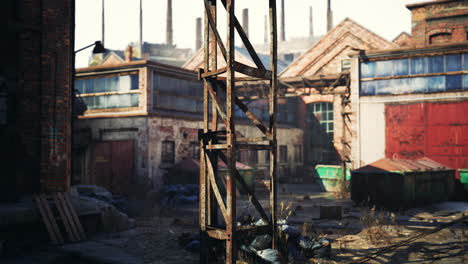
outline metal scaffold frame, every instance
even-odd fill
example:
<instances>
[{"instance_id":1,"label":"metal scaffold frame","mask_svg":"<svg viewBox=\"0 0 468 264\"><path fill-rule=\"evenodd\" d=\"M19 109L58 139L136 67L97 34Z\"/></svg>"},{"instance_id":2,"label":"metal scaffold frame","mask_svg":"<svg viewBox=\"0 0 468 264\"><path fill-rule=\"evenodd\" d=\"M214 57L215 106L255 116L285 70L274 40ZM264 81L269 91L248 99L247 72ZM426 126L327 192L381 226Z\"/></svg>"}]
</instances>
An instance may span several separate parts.
<instances>
[{"instance_id":1,"label":"metal scaffold frame","mask_svg":"<svg viewBox=\"0 0 468 264\"><path fill-rule=\"evenodd\" d=\"M277 152L276 122L277 88L277 31L276 0L269 0L270 46L270 71L265 68L243 29L235 16L235 0L220 0L227 13L227 38L225 47L217 29L217 0L203 0L205 9L204 52L205 50L204 68L199 70L199 77L204 83L203 130L199 131L200 147L200 198L199 219L201 235L200 263L208 263L210 256L210 241L217 240L225 241L225 261L229 264L235 264L238 256L238 241L246 237L267 234L272 234L272 248L276 248L277 239L276 232L276 188ZM261 205L256 196L240 175L236 168L236 152L243 149L256 150L266 150L270 152L269 178L270 182L270 212L269 216ZM236 94L236 83L235 72L260 80L269 80L269 124L265 125L259 118L254 115ZM237 226L236 215L236 192L237 188L246 191L250 200L266 225L253 227ZM261 132L263 136L252 138L242 138L237 136L235 122L235 108L236 104ZM244 45L257 67L251 67L235 61L235 31L236 29ZM227 175L222 179L218 177L217 172L218 159L222 161L227 165ZM221 52L226 62L226 66L218 69L217 60L217 46ZM218 212L220 212L225 225L218 221ZM220 120L226 129L220 130L219 120ZM225 189L218 187L221 182L225 183ZM225 73L227 77L220 77Z\"/></svg>"}]
</instances>

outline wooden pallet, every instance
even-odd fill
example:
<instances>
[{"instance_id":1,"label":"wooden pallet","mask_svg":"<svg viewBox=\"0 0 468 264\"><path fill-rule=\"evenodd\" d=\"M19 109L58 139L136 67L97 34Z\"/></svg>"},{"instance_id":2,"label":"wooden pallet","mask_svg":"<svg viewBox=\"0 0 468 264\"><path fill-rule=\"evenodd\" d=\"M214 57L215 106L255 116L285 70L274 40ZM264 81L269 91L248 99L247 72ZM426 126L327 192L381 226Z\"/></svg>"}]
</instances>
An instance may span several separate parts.
<instances>
[{"instance_id":1,"label":"wooden pallet","mask_svg":"<svg viewBox=\"0 0 468 264\"><path fill-rule=\"evenodd\" d=\"M34 197L37 206L43 221L49 234L52 244L56 245L66 243L63 235L62 234L64 230L67 234L68 242L76 242L86 240L86 236L77 214L71 202L69 195L65 193L56 193L51 195L39 194Z\"/></svg>"}]
</instances>

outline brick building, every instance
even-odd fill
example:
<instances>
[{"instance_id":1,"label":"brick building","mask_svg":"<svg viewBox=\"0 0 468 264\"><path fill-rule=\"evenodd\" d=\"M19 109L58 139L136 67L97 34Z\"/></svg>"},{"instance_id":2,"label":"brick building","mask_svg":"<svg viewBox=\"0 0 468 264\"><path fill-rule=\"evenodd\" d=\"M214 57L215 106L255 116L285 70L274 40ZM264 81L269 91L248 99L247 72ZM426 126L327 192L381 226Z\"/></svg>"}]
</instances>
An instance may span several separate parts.
<instances>
[{"instance_id":1,"label":"brick building","mask_svg":"<svg viewBox=\"0 0 468 264\"><path fill-rule=\"evenodd\" d=\"M353 108L356 112L357 119L357 136L352 143L353 151L353 159L358 166L367 164L382 158L390 158L417 159L425 156L455 169L468 169L468 121L465 114L468 110L468 43L467 39L468 5L467 1L441 0L407 5L413 14L412 45L397 49L363 52L352 59L351 83Z\"/></svg>"},{"instance_id":2,"label":"brick building","mask_svg":"<svg viewBox=\"0 0 468 264\"><path fill-rule=\"evenodd\" d=\"M349 54L355 50L371 50L396 48L397 45L384 39L348 18L335 27L311 48L289 66L280 74L280 78L285 78L307 76L330 76L339 74L350 69L350 59ZM317 164L338 164L340 160L340 153L342 148L343 122L341 104L341 94L316 94L299 97L298 114L299 125L304 131L304 153L308 167ZM348 138L356 134L346 131ZM355 116L351 114L351 119L354 124Z\"/></svg>"},{"instance_id":3,"label":"brick building","mask_svg":"<svg viewBox=\"0 0 468 264\"><path fill-rule=\"evenodd\" d=\"M429 1L420 3L410 4L406 6L411 12L412 16L412 33L411 31L413 46L416 47L420 47L439 44L458 43L468 40L468 2L463 0L438 0L436 1Z\"/></svg>"},{"instance_id":4,"label":"brick building","mask_svg":"<svg viewBox=\"0 0 468 264\"><path fill-rule=\"evenodd\" d=\"M198 130L202 128L203 90L202 84L197 78L196 72L155 62L138 60L116 65L106 65L77 69L76 74L76 88L89 109L74 123L74 150L75 158L73 183L98 184L118 193L126 193L133 184L147 184L156 189L160 188L163 183L170 181L168 171L174 165L185 159L199 159ZM279 154L278 165L280 178L300 173L302 165L302 130L295 126L294 101L286 100L279 100L278 105L279 110L278 141ZM238 160L255 168L260 179L268 166L266 151L252 151L240 151ZM239 108L236 112L238 137L260 137L261 132L247 121ZM263 120L268 120L267 104L260 100L249 104L249 108Z\"/></svg>"},{"instance_id":5,"label":"brick building","mask_svg":"<svg viewBox=\"0 0 468 264\"><path fill-rule=\"evenodd\" d=\"M0 159L2 163L2 177L0 177L0 201L14 201L22 195L43 191L67 190L69 186L71 142L71 94L74 53L74 0L28 1L6 0L2 2L2 6L0 19L2 23L1 32L7 41L2 41L0 46L4 52L0 66L0 146Z\"/></svg>"}]
</instances>

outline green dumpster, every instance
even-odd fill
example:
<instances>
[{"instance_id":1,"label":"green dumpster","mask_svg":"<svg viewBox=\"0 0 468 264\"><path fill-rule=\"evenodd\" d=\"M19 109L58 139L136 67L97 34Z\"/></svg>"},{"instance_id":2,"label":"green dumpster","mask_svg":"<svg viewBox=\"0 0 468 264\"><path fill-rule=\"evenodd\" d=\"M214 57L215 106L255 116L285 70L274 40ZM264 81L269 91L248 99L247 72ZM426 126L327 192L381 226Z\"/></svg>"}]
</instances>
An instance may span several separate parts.
<instances>
[{"instance_id":1,"label":"green dumpster","mask_svg":"<svg viewBox=\"0 0 468 264\"><path fill-rule=\"evenodd\" d=\"M317 165L315 168L316 174L318 177L317 181L322 184L325 190L329 192L334 192L338 191L341 186L342 174L342 170L341 166L331 165ZM351 178L351 174L349 168L346 171L346 181L349 181Z\"/></svg>"},{"instance_id":2,"label":"green dumpster","mask_svg":"<svg viewBox=\"0 0 468 264\"><path fill-rule=\"evenodd\" d=\"M459 169L458 171L459 171L460 177L460 181L464 186L464 188L467 192L468 190L468 169Z\"/></svg>"}]
</instances>

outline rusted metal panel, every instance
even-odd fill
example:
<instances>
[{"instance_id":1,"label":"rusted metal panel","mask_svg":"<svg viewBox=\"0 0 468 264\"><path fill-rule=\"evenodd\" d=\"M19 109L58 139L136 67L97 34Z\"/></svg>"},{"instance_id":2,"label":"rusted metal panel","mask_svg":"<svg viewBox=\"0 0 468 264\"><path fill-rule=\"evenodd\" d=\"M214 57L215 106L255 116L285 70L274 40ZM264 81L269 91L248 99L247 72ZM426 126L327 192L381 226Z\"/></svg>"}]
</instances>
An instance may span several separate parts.
<instances>
[{"instance_id":1,"label":"rusted metal panel","mask_svg":"<svg viewBox=\"0 0 468 264\"><path fill-rule=\"evenodd\" d=\"M374 172L378 171L393 172L422 172L426 171L449 170L453 170L453 168L448 167L445 165L426 157L417 160L395 159L385 158L374 162L366 166L360 168L352 172Z\"/></svg>"},{"instance_id":2,"label":"rusted metal panel","mask_svg":"<svg viewBox=\"0 0 468 264\"><path fill-rule=\"evenodd\" d=\"M415 159L426 156L453 168L458 169L468 167L468 114L468 101L463 102L432 102L398 105L386 105L386 157L391 158L398 158Z\"/></svg>"}]
</instances>

